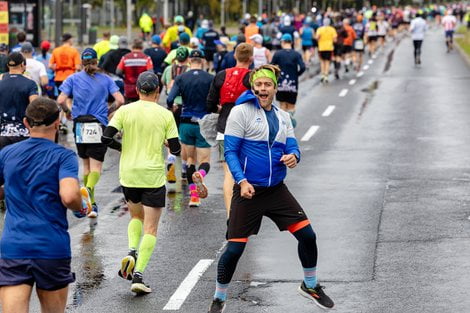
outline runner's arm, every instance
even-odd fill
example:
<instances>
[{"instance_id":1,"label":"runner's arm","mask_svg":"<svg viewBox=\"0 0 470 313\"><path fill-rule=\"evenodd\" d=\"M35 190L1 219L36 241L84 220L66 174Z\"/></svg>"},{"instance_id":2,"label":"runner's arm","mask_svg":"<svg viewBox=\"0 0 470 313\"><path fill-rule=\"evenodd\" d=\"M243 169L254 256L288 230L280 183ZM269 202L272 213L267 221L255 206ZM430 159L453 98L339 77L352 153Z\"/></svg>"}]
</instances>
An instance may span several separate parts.
<instances>
[{"instance_id":1,"label":"runner's arm","mask_svg":"<svg viewBox=\"0 0 470 313\"><path fill-rule=\"evenodd\" d=\"M180 77L176 77L175 81L167 98L167 106L170 110L173 106L173 104L175 99L179 94L180 96L180 90L179 85Z\"/></svg>"},{"instance_id":2,"label":"runner's arm","mask_svg":"<svg viewBox=\"0 0 470 313\"><path fill-rule=\"evenodd\" d=\"M211 84L210 88L206 101L206 108L208 112L217 113L219 109L220 99L220 88L222 87L223 83L225 80L226 74L225 70L218 73L217 73L214 79Z\"/></svg>"},{"instance_id":3,"label":"runner's arm","mask_svg":"<svg viewBox=\"0 0 470 313\"><path fill-rule=\"evenodd\" d=\"M101 142L111 148L116 150L121 151L122 147L121 143L115 140L114 137L119 131L115 127L111 126L107 126L105 129L101 138Z\"/></svg>"},{"instance_id":4,"label":"runner's arm","mask_svg":"<svg viewBox=\"0 0 470 313\"><path fill-rule=\"evenodd\" d=\"M62 202L64 206L74 211L82 211L83 209L79 183L78 176L78 162L76 154L70 150L66 150L62 156L60 161L59 174L59 194Z\"/></svg>"},{"instance_id":5,"label":"runner's arm","mask_svg":"<svg viewBox=\"0 0 470 313\"><path fill-rule=\"evenodd\" d=\"M179 141L179 138L175 137L177 138L171 138L166 141L168 141L168 145L171 154L176 156L180 156L181 152L181 145Z\"/></svg>"},{"instance_id":6,"label":"runner's arm","mask_svg":"<svg viewBox=\"0 0 470 313\"><path fill-rule=\"evenodd\" d=\"M301 55L299 53L298 55L298 64L299 68L298 73L299 76L303 74L305 72L306 68L305 63L304 63Z\"/></svg>"},{"instance_id":7,"label":"runner's arm","mask_svg":"<svg viewBox=\"0 0 470 313\"><path fill-rule=\"evenodd\" d=\"M115 109L117 109L126 102L122 94L118 91L112 94L113 98L114 97L116 105Z\"/></svg>"}]
</instances>

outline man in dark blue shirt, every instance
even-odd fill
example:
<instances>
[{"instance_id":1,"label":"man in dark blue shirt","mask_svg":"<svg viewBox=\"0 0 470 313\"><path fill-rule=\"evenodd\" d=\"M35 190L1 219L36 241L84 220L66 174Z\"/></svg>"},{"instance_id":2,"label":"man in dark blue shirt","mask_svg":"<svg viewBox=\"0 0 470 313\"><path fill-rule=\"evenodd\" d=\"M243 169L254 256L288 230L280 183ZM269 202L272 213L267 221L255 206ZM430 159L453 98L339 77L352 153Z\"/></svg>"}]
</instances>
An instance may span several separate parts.
<instances>
[{"instance_id":1,"label":"man in dark blue shirt","mask_svg":"<svg viewBox=\"0 0 470 313\"><path fill-rule=\"evenodd\" d=\"M207 189L203 182L204 176L209 172L210 166L210 146L201 134L198 121L208 113L206 107L206 99L210 89L214 76L203 70L204 60L204 53L197 49L190 52L190 70L178 76L175 81L167 100L168 108L172 109L174 100L177 96L182 95L182 111L180 119L180 129L179 127L180 140L187 156L187 174L191 198L189 205L196 207L200 205L200 198L207 198ZM196 159L199 163L198 171L196 171Z\"/></svg>"},{"instance_id":2,"label":"man in dark blue shirt","mask_svg":"<svg viewBox=\"0 0 470 313\"><path fill-rule=\"evenodd\" d=\"M298 91L298 77L304 72L306 68L301 55L292 48L293 37L289 34L284 34L281 38L281 45L282 49L276 52L274 55L271 63L279 66L281 70L281 75L278 84L278 90L275 98L280 102L280 108L290 114L294 127L296 126L296 122L293 116L295 112L295 107Z\"/></svg>"},{"instance_id":3,"label":"man in dark blue shirt","mask_svg":"<svg viewBox=\"0 0 470 313\"><path fill-rule=\"evenodd\" d=\"M25 115L26 108L28 104L38 97L38 85L33 81L23 76L26 69L26 59L18 52L13 52L8 57L7 63L9 68L9 73L2 74L0 81L0 150L7 145L21 141L29 137L29 133L23 123L23 119Z\"/></svg>"},{"instance_id":4,"label":"man in dark blue shirt","mask_svg":"<svg viewBox=\"0 0 470 313\"><path fill-rule=\"evenodd\" d=\"M209 64L209 69L213 69L213 65L214 55L216 51L216 46L215 41L219 39L219 35L218 32L213 29L213 25L212 22L209 22L209 30L206 31L202 37L202 43L204 47L205 58Z\"/></svg>"},{"instance_id":5,"label":"man in dark blue shirt","mask_svg":"<svg viewBox=\"0 0 470 313\"><path fill-rule=\"evenodd\" d=\"M70 237L68 232L67 207L80 217L85 216L87 210L83 205L78 178L78 163L76 155L73 151L53 143L60 124L58 105L52 100L47 98L38 98L31 103L26 110L24 122L30 133L31 138L5 148L0 153L0 186L4 184L7 209L4 227L0 242L0 300L3 312L27 312L34 283L43 312L64 312L67 300L68 284L75 280L71 267L71 256Z\"/></svg>"},{"instance_id":6,"label":"man in dark blue shirt","mask_svg":"<svg viewBox=\"0 0 470 313\"><path fill-rule=\"evenodd\" d=\"M165 66L166 66L166 63L164 63L164 59L167 57L167 53L165 51L163 47L161 47L161 40L160 36L156 35L155 35L153 36L152 37L152 47L144 50L144 53L149 56L152 60L153 65L154 69L154 73L161 77L162 74Z\"/></svg>"}]
</instances>

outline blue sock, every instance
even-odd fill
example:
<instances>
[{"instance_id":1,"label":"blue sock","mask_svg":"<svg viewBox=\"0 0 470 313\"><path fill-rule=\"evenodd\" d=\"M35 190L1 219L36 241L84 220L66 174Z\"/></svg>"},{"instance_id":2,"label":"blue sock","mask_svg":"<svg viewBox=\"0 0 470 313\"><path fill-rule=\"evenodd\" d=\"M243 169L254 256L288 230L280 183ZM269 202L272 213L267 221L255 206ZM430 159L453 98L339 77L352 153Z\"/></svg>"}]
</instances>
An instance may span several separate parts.
<instances>
[{"instance_id":1,"label":"blue sock","mask_svg":"<svg viewBox=\"0 0 470 313\"><path fill-rule=\"evenodd\" d=\"M313 268L303 268L304 272L304 281L307 288L315 288L317 284L316 267L311 267Z\"/></svg>"},{"instance_id":2,"label":"blue sock","mask_svg":"<svg viewBox=\"0 0 470 313\"><path fill-rule=\"evenodd\" d=\"M216 282L216 288L214 296L214 299L218 298L219 299L222 301L226 301L227 296L227 292L229 284L230 283L224 284L222 284L218 282Z\"/></svg>"}]
</instances>

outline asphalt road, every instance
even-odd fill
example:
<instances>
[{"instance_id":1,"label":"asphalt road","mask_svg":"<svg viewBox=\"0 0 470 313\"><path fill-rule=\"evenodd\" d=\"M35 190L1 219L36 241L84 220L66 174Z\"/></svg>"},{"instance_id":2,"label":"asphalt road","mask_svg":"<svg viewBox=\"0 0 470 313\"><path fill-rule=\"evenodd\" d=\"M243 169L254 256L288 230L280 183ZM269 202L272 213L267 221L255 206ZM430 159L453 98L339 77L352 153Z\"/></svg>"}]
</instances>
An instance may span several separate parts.
<instances>
[{"instance_id":1,"label":"asphalt road","mask_svg":"<svg viewBox=\"0 0 470 313\"><path fill-rule=\"evenodd\" d=\"M308 77L301 84L298 105L296 134L301 144L302 160L297 168L289 172L287 184L309 215L318 237L319 253L318 278L336 303L335 312L371 313L384 312L470 312L470 198L467 192L470 185L470 71L457 52L446 53L442 31L431 30L424 42L421 68L413 65L411 40L407 37L391 43L374 58L367 59L363 74L349 73L326 86L320 85L318 76ZM143 278L155 290L152 294L136 298L130 291L130 284L116 276L120 260L127 252L127 213L119 206L122 196L114 191L118 186L118 154L111 150L106 159L102 178L97 188L98 201L102 209L97 221L71 219L73 266L78 281L71 286L68 312L206 312L213 294L217 259L224 245L225 219L221 188L222 176L221 164L214 162L207 178L210 195L199 208L187 208L188 198L181 195L171 196L160 224L157 246ZM258 313L317 312L322 310L295 292L303 276L297 256L295 239L288 233L280 233L272 222L266 218L259 235L251 239L230 287L226 312ZM37 300L33 299L32 312L38 312Z\"/></svg>"}]
</instances>

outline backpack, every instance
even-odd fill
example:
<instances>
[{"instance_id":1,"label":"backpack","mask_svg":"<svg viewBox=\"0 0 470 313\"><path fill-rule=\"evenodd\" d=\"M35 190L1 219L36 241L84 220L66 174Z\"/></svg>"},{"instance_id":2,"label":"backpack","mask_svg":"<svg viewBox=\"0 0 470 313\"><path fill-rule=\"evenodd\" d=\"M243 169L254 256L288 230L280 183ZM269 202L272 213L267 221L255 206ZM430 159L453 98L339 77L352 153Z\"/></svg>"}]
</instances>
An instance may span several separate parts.
<instances>
[{"instance_id":1,"label":"backpack","mask_svg":"<svg viewBox=\"0 0 470 313\"><path fill-rule=\"evenodd\" d=\"M171 76L170 74L171 79L168 85L168 90L171 90L172 87L177 76L178 76L186 72L188 68L188 65L173 64L172 66L171 64Z\"/></svg>"},{"instance_id":2,"label":"backpack","mask_svg":"<svg viewBox=\"0 0 470 313\"><path fill-rule=\"evenodd\" d=\"M243 83L244 78L246 74L251 71L249 69L233 67L235 68L226 69L226 75L225 80L220 90L220 104L222 105L226 103L235 103L237 99L243 92L247 90L247 87Z\"/></svg>"}]
</instances>

